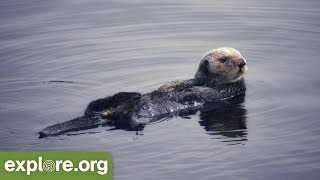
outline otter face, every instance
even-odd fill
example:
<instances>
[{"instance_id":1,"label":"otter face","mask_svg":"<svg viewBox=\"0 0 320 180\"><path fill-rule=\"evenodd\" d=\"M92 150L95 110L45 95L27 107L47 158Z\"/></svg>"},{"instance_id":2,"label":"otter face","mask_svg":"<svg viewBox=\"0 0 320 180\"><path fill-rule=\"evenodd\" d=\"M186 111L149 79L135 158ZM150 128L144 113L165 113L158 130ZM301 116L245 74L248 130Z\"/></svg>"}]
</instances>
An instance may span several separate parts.
<instances>
[{"instance_id":1,"label":"otter face","mask_svg":"<svg viewBox=\"0 0 320 180\"><path fill-rule=\"evenodd\" d=\"M207 72L212 75L213 79L216 75L218 75L223 78L223 81L230 82L234 82L240 80L247 71L248 69L246 61L242 56L239 51L233 48L226 47L222 47L222 48L213 49L206 54L205 55L202 59L201 63L205 63L207 66Z\"/></svg>"}]
</instances>

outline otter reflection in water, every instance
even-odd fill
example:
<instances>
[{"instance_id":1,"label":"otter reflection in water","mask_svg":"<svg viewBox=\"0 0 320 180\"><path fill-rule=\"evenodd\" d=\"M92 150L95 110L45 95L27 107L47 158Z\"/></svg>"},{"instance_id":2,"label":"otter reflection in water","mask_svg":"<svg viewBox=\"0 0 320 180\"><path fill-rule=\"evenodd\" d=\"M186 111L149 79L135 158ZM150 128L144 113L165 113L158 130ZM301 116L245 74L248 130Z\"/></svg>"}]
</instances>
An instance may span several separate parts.
<instances>
[{"instance_id":1,"label":"otter reflection in water","mask_svg":"<svg viewBox=\"0 0 320 180\"><path fill-rule=\"evenodd\" d=\"M227 142L232 144L236 144L247 141L247 132L246 117L247 111L242 104L244 101L244 96L236 99L233 103L220 105L220 107L208 110L201 111L199 124L204 127L208 134L213 135L213 139L219 139L223 142Z\"/></svg>"},{"instance_id":2,"label":"otter reflection in water","mask_svg":"<svg viewBox=\"0 0 320 180\"><path fill-rule=\"evenodd\" d=\"M73 131L95 127L108 124L120 128L132 130L136 130L153 121L157 121L161 119L175 115L189 114L196 111L217 106L220 104L232 104L235 98L239 96L244 96L246 88L243 76L248 69L246 61L238 51L232 48L225 47L212 50L204 55L199 64L198 69L193 79L178 81L172 81L161 86L156 90L149 93L142 94L137 92L121 92L114 95L93 101L87 107L83 116L66 122L50 126L40 132L40 137L53 136Z\"/></svg>"}]
</instances>

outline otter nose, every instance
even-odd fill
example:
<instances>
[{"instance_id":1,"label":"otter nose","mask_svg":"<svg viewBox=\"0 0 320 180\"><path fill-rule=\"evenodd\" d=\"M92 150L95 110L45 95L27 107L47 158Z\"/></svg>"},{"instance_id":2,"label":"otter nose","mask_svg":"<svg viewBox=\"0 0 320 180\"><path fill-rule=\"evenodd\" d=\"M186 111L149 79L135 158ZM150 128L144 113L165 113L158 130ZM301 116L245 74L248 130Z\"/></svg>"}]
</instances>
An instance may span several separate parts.
<instances>
[{"instance_id":1,"label":"otter nose","mask_svg":"<svg viewBox=\"0 0 320 180\"><path fill-rule=\"evenodd\" d=\"M238 65L241 70L246 64L245 60L243 59L241 59L240 62L240 64Z\"/></svg>"}]
</instances>

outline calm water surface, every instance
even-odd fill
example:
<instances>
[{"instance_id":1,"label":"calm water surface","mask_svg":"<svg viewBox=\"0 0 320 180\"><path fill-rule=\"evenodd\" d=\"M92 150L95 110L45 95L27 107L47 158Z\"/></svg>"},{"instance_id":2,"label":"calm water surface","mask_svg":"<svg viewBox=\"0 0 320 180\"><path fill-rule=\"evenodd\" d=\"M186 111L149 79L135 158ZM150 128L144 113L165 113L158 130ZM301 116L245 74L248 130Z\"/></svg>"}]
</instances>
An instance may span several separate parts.
<instances>
[{"instance_id":1,"label":"calm water surface","mask_svg":"<svg viewBox=\"0 0 320 180\"><path fill-rule=\"evenodd\" d=\"M266 2L250 0L229 2L221 1L162 1L153 3L141 0L129 1L71 0L67 1L57 0L46 1L34 0L24 1L0 1L0 150L75 150L108 151L112 153L114 160L114 179L264 179L320 179L320 101L319 97L320 89L319 71L320 65L320 1L273 0ZM201 57L209 49L220 46L230 46L239 49L248 62L249 70L246 79L248 89L245 102L242 106L231 109L218 110L206 115L198 113L187 118L175 117L162 122L149 125L141 132L118 130L110 130L110 127L101 127L51 138L38 139L37 132L48 126L80 116L88 103L95 99L107 96L119 91L130 91L149 92L169 80L192 78Z\"/></svg>"}]
</instances>

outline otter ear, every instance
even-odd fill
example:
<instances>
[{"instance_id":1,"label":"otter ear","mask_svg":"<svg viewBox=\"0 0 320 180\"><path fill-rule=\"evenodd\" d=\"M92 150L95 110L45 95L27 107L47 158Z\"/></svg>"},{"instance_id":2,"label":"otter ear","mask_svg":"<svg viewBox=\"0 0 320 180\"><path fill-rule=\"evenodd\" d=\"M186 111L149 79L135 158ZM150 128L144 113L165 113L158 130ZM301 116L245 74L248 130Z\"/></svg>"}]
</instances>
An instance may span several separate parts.
<instances>
[{"instance_id":1,"label":"otter ear","mask_svg":"<svg viewBox=\"0 0 320 180\"><path fill-rule=\"evenodd\" d=\"M204 60L203 65L205 65L207 67L209 63L208 60Z\"/></svg>"},{"instance_id":2,"label":"otter ear","mask_svg":"<svg viewBox=\"0 0 320 180\"><path fill-rule=\"evenodd\" d=\"M209 71L208 72L209 62L207 59L202 59L199 64L198 70L197 71L195 75L196 78L205 78L207 75Z\"/></svg>"},{"instance_id":3,"label":"otter ear","mask_svg":"<svg viewBox=\"0 0 320 180\"><path fill-rule=\"evenodd\" d=\"M206 74L208 71L208 69L209 61L205 59L201 65L201 67L200 67L202 71L202 72Z\"/></svg>"}]
</instances>

